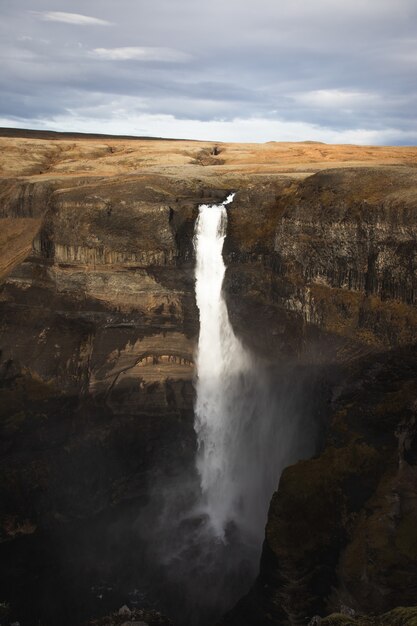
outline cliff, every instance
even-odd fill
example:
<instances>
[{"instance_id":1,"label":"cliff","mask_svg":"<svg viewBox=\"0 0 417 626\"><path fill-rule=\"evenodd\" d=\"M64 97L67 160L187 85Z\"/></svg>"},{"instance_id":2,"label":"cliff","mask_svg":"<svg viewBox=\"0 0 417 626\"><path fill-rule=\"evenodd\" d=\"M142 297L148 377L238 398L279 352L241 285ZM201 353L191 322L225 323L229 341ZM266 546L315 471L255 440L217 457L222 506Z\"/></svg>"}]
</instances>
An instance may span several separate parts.
<instances>
[{"instance_id":1,"label":"cliff","mask_svg":"<svg viewBox=\"0 0 417 626\"><path fill-rule=\"evenodd\" d=\"M256 624L304 624L313 616L338 611L341 605L352 607L357 614L384 612L396 606L412 604L417 576L413 530L416 526L416 371L415 348L417 329L415 302L416 286L416 172L414 168L350 168L320 172L296 184L292 184L263 207L258 227L264 230L263 237L249 229L245 238L238 222L232 231L228 290L230 306L238 328L255 350L261 339L261 349L275 356L305 360L323 369L323 377L332 384L329 402L323 416L324 434L320 455L285 469L271 503L259 578L253 589L223 623ZM275 227L269 228L268 211L275 211Z\"/></svg>"},{"instance_id":2,"label":"cliff","mask_svg":"<svg viewBox=\"0 0 417 626\"><path fill-rule=\"evenodd\" d=\"M358 611L379 613L414 602L417 559L415 547L416 371L417 162L417 149L269 143L262 145L131 139L47 137L0 137L0 228L1 325L0 329L1 555L0 578L5 597L27 614L46 580L55 597L46 611L50 618L64 599L63 579L73 585L75 556L61 546L72 541L75 548L92 541L97 528L108 527L145 504L155 476L171 476L192 463L195 445L193 429L193 364L199 316L195 305L193 233L198 204L224 198L231 189L237 192L229 213L229 226L224 255L228 266L225 288L230 314L236 332L259 357L270 364L295 363L319 376L324 393L320 413L311 417L321 427L318 455L286 469L271 503L259 578L249 594L226 620L235 623L303 624L314 615L332 613L343 603ZM102 552L110 538L105 530L90 557L110 566ZM85 577L90 582L101 565L94 563ZM75 584L72 603L85 602Z\"/></svg>"}]
</instances>

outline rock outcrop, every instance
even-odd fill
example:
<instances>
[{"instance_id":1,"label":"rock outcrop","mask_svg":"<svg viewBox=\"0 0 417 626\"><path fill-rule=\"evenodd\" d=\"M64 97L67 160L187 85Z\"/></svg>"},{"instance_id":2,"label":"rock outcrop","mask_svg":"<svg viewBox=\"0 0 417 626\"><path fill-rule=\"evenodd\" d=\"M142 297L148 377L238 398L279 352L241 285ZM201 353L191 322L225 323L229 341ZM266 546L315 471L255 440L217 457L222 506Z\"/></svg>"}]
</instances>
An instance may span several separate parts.
<instances>
[{"instance_id":1,"label":"rock outcrop","mask_svg":"<svg viewBox=\"0 0 417 626\"><path fill-rule=\"evenodd\" d=\"M335 613L323 619L316 615L311 621L309 626L414 626L417 616L417 607L400 607L381 615L377 616L372 616L358 615L354 614L350 616L345 613Z\"/></svg>"}]
</instances>

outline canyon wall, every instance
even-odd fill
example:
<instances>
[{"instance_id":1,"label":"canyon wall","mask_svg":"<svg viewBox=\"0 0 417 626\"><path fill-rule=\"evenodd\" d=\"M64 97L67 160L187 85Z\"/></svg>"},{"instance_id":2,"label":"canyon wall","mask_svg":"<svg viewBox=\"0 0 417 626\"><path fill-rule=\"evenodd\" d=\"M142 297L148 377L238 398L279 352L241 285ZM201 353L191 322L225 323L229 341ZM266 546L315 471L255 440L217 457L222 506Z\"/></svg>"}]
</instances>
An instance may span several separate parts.
<instances>
[{"instance_id":1,"label":"canyon wall","mask_svg":"<svg viewBox=\"0 0 417 626\"><path fill-rule=\"evenodd\" d=\"M1 319L1 518L2 564L0 576L5 599L36 614L47 587L53 599L48 610L53 621L56 609L66 603L69 588L74 590L72 616L81 621L86 598L75 589L71 577L80 575L83 550L87 561L84 588L90 587L114 563L122 547L116 545L103 568L98 552L107 552L112 524L124 525L119 534L134 532L134 514L146 505L156 475L172 474L193 463L195 444L193 426L193 362L198 322L194 297L192 234L198 201L193 190L151 176L110 182L70 180L63 189L56 181L34 184L21 180L3 180L0 223L3 227L5 276L0 295ZM93 554L81 545L94 539L98 546ZM66 545L73 543L73 550L68 554Z\"/></svg>"},{"instance_id":2,"label":"canyon wall","mask_svg":"<svg viewBox=\"0 0 417 626\"><path fill-rule=\"evenodd\" d=\"M224 287L232 325L247 347L271 369L291 365L293 373L316 381L317 402L311 402L311 419L318 434L317 455L285 469L271 503L259 576L252 590L225 619L226 624L304 624L315 614L325 615L345 604L358 611L380 612L414 602L417 560L414 531L416 524L416 369L417 151L288 144L258 146L214 145L195 142L157 142L18 139L2 139L4 149L0 184L1 340L0 374L1 448L1 583L11 601L18 603L39 578L39 563L62 583L63 562L73 557L61 549L58 561L44 556L75 528L89 528L89 541L97 528L144 507L156 475L174 476L178 470L192 466L195 449L193 426L193 367L199 319L195 303L193 235L198 203L223 200L230 191L238 192L230 209L224 256L228 267ZM27 577L29 559L37 562Z\"/></svg>"},{"instance_id":3,"label":"canyon wall","mask_svg":"<svg viewBox=\"0 0 417 626\"><path fill-rule=\"evenodd\" d=\"M416 356L417 322L415 304L417 277L417 179L415 168L340 169L322 172L287 187L277 199L270 198L261 209L258 233L249 227L245 238L238 216L230 237L229 300L237 325L248 340L260 330L252 346L265 334L260 349L308 362L322 368L323 376L332 386L323 416L324 431L321 451L314 459L302 461L285 470L271 502L259 577L252 591L223 622L233 624L304 624L316 614L324 616L346 605L358 613L381 613L399 605L412 604L416 589L417 567L415 548L417 470ZM275 227L269 226L271 211L275 211Z\"/></svg>"}]
</instances>

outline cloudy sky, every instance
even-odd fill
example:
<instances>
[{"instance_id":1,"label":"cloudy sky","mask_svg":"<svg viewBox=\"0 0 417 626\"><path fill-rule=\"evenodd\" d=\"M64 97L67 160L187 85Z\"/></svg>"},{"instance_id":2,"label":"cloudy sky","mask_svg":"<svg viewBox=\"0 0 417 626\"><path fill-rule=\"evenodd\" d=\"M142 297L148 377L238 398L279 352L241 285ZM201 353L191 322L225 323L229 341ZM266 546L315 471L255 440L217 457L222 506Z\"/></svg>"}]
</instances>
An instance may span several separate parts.
<instances>
[{"instance_id":1,"label":"cloudy sky","mask_svg":"<svg viewBox=\"0 0 417 626\"><path fill-rule=\"evenodd\" d=\"M281 141L317 140L335 143L388 144L417 144L417 0L13 0L0 0L0 125L44 129L193 138L232 141Z\"/></svg>"}]
</instances>

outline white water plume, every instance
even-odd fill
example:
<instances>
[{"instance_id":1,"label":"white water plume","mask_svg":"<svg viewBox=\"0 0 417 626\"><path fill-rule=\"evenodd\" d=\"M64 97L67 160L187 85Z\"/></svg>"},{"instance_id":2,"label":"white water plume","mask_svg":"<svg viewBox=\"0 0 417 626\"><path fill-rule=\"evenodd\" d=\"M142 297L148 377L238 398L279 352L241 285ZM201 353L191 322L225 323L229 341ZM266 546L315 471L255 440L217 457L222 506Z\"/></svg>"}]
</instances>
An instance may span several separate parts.
<instances>
[{"instance_id":1,"label":"white water plume","mask_svg":"<svg viewBox=\"0 0 417 626\"><path fill-rule=\"evenodd\" d=\"M242 394L246 379L251 369L251 357L232 330L222 290L225 267L222 255L222 249L226 233L227 217L226 205L233 201L233 193L221 205L200 205L195 237L197 262L196 267L196 297L200 315L200 330L197 359L197 396L195 410L195 427L198 443L197 468L200 475L204 506L216 535L223 539L228 525L242 518L242 508L247 495L248 486L243 483L239 458L242 452L242 429L248 418L248 406L242 406Z\"/></svg>"}]
</instances>

